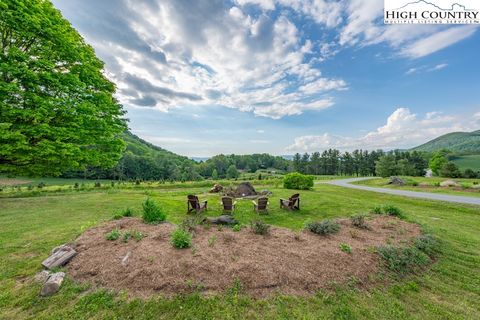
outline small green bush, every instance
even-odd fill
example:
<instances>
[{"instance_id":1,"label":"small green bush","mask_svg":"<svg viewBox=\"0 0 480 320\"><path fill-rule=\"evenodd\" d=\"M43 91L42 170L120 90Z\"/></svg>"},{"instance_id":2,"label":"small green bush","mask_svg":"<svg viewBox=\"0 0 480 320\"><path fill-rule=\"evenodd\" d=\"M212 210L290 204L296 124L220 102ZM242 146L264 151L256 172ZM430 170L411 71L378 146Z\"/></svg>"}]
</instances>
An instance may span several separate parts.
<instances>
[{"instance_id":1,"label":"small green bush","mask_svg":"<svg viewBox=\"0 0 480 320\"><path fill-rule=\"evenodd\" d=\"M237 224L233 226L232 229L234 232L238 232L241 231L242 227L240 224Z\"/></svg>"},{"instance_id":2,"label":"small green bush","mask_svg":"<svg viewBox=\"0 0 480 320\"><path fill-rule=\"evenodd\" d=\"M123 218L123 215L120 213L118 213L114 215L113 218L114 220L118 220Z\"/></svg>"},{"instance_id":3,"label":"small green bush","mask_svg":"<svg viewBox=\"0 0 480 320\"><path fill-rule=\"evenodd\" d=\"M113 241L117 240L120 236L121 234L119 230L117 229L113 229L113 230L106 234L105 238L107 239L105 240Z\"/></svg>"},{"instance_id":4,"label":"small green bush","mask_svg":"<svg viewBox=\"0 0 480 320\"><path fill-rule=\"evenodd\" d=\"M415 242L415 247L419 250L430 256L431 256L437 252L438 252L439 247L439 243L437 239L433 236L429 234L425 234L418 237Z\"/></svg>"},{"instance_id":5,"label":"small green bush","mask_svg":"<svg viewBox=\"0 0 480 320\"><path fill-rule=\"evenodd\" d=\"M130 237L131 239L133 235L131 231L126 231L123 235L123 240L126 244L130 239Z\"/></svg>"},{"instance_id":6,"label":"small green bush","mask_svg":"<svg viewBox=\"0 0 480 320\"><path fill-rule=\"evenodd\" d=\"M196 226L200 225L204 220L205 222L205 217L201 214L197 214L199 215L194 215L188 216L181 222L180 227L182 229L188 232L190 232L194 231Z\"/></svg>"},{"instance_id":7,"label":"small green bush","mask_svg":"<svg viewBox=\"0 0 480 320\"><path fill-rule=\"evenodd\" d=\"M340 226L337 222L330 220L321 220L323 221L311 222L306 224L306 229L316 234L323 235L333 234L338 232L340 230Z\"/></svg>"},{"instance_id":8,"label":"small green bush","mask_svg":"<svg viewBox=\"0 0 480 320\"><path fill-rule=\"evenodd\" d=\"M177 228L172 232L171 237L171 243L174 247L178 249L182 249L191 247L192 241L192 237L190 233L186 231L181 228Z\"/></svg>"},{"instance_id":9,"label":"small green bush","mask_svg":"<svg viewBox=\"0 0 480 320\"><path fill-rule=\"evenodd\" d=\"M251 222L251 227L252 231L256 234L263 235L267 235L270 231L270 225L269 225L264 222L260 220L255 220Z\"/></svg>"},{"instance_id":10,"label":"small green bush","mask_svg":"<svg viewBox=\"0 0 480 320\"><path fill-rule=\"evenodd\" d=\"M121 215L124 217L131 217L135 214L134 213L133 209L129 208L127 208L121 211Z\"/></svg>"},{"instance_id":11,"label":"small green bush","mask_svg":"<svg viewBox=\"0 0 480 320\"><path fill-rule=\"evenodd\" d=\"M138 230L134 230L133 233L133 237L137 242L143 239L144 238L144 234L140 231Z\"/></svg>"},{"instance_id":12,"label":"small green bush","mask_svg":"<svg viewBox=\"0 0 480 320\"><path fill-rule=\"evenodd\" d=\"M415 247L404 247L388 246L385 246L377 248L377 252L384 261L388 269L398 274L403 275L410 272L414 271L417 267L423 266L429 263L430 259L426 254Z\"/></svg>"},{"instance_id":13,"label":"small green bush","mask_svg":"<svg viewBox=\"0 0 480 320\"><path fill-rule=\"evenodd\" d=\"M360 214L356 215L354 215L350 217L350 219L352 226L362 229L369 229L369 226L366 221L366 215Z\"/></svg>"},{"instance_id":14,"label":"small green bush","mask_svg":"<svg viewBox=\"0 0 480 320\"><path fill-rule=\"evenodd\" d=\"M383 211L381 206L377 205L378 206L373 207L370 212L374 214L383 214Z\"/></svg>"},{"instance_id":15,"label":"small green bush","mask_svg":"<svg viewBox=\"0 0 480 320\"><path fill-rule=\"evenodd\" d=\"M284 184L284 188L288 189L307 190L311 189L314 185L314 177L309 175L304 175L300 173L296 172L295 172L287 174L284 178L283 182Z\"/></svg>"},{"instance_id":16,"label":"small green bush","mask_svg":"<svg viewBox=\"0 0 480 320\"><path fill-rule=\"evenodd\" d=\"M166 214L154 201L149 198L147 198L142 205L143 209L143 219L146 223L155 224L162 222L166 220Z\"/></svg>"},{"instance_id":17,"label":"small green bush","mask_svg":"<svg viewBox=\"0 0 480 320\"><path fill-rule=\"evenodd\" d=\"M387 205L383 206L383 212L388 215L393 216L399 217L403 217L403 213L399 208L392 205Z\"/></svg>"},{"instance_id":18,"label":"small green bush","mask_svg":"<svg viewBox=\"0 0 480 320\"><path fill-rule=\"evenodd\" d=\"M344 243L340 243L340 245L339 246L342 251L347 253L350 254L352 253L352 249L349 244Z\"/></svg>"}]
</instances>

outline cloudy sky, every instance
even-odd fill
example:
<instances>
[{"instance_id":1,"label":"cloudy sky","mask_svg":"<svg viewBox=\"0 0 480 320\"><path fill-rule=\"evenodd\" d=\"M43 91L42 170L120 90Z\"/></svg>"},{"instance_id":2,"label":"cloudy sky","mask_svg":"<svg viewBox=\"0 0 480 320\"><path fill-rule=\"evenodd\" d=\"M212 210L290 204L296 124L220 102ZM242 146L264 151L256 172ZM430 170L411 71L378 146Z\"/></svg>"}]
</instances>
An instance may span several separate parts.
<instances>
[{"instance_id":1,"label":"cloudy sky","mask_svg":"<svg viewBox=\"0 0 480 320\"><path fill-rule=\"evenodd\" d=\"M319 151L331 147L343 150L411 147L450 131L470 131L480 129L480 25L383 25L383 0L53 0L54 4L93 47L106 65L106 74L118 87L117 97L128 112L130 130L150 142L177 153L189 156L210 156L221 153L244 154L262 152L277 154ZM442 3L455 2L448 0L437 0Z\"/></svg>"}]
</instances>

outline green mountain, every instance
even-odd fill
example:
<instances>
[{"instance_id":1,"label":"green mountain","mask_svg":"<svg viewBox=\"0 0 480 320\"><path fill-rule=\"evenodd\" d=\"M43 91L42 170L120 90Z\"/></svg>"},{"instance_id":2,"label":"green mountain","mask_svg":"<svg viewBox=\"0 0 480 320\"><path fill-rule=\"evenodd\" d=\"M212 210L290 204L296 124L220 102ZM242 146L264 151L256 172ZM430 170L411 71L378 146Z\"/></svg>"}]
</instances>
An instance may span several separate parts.
<instances>
[{"instance_id":1,"label":"green mountain","mask_svg":"<svg viewBox=\"0 0 480 320\"><path fill-rule=\"evenodd\" d=\"M132 154L136 156L147 157L155 158L160 157L166 160L170 160L174 162L181 163L189 163L194 164L193 160L187 157L179 155L152 144L140 138L134 134L129 131L124 133L124 140L126 144L126 149L124 153Z\"/></svg>"},{"instance_id":2,"label":"green mountain","mask_svg":"<svg viewBox=\"0 0 480 320\"><path fill-rule=\"evenodd\" d=\"M432 140L426 143L411 149L413 151L421 151L432 152L444 148L456 153L467 154L480 154L480 130L470 132L454 132L443 135Z\"/></svg>"}]
</instances>

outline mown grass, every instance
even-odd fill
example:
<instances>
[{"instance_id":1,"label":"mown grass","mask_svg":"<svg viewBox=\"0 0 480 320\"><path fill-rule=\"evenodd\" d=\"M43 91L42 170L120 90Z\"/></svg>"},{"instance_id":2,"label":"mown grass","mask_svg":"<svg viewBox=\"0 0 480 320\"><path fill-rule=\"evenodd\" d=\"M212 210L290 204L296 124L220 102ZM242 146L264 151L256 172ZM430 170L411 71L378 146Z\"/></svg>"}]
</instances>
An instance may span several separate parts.
<instances>
[{"instance_id":1,"label":"mown grass","mask_svg":"<svg viewBox=\"0 0 480 320\"><path fill-rule=\"evenodd\" d=\"M414 191L438 193L476 197L480 197L480 188L473 188L473 186L480 185L480 179L455 179L434 177L430 178L422 177L399 177L406 181L408 185L400 186L389 184L390 178L379 178L357 181L354 184L364 185L374 187L383 187L388 188ZM453 180L459 183L460 187L439 187L438 184L447 180ZM412 183L424 184L426 185L412 185Z\"/></svg>"},{"instance_id":2,"label":"mown grass","mask_svg":"<svg viewBox=\"0 0 480 320\"><path fill-rule=\"evenodd\" d=\"M165 208L170 222L180 223L186 215L186 194L194 193L209 201L209 215L219 215L221 211L218 195L204 194L207 188L138 189L102 190L60 194L48 194L38 197L0 199L0 318L5 319L473 319L478 318L480 308L480 207L452 204L386 195L320 184L314 190L301 192L302 208L300 212L280 211L277 203L279 198L289 196L293 191L270 187L274 194L270 201L270 215L259 217L253 212L251 201L238 201L235 217L244 224L259 218L270 224L300 230L307 221L348 216L369 211L375 205L390 204L399 207L407 219L421 224L443 241L443 253L432 267L421 274L408 276L385 287L358 289L354 286L344 286L320 292L309 298L277 296L262 300L255 300L241 294L241 288L232 278L232 289L222 295L207 297L194 294L170 298L154 297L146 300L129 298L127 293L113 293L72 282L69 278L58 294L49 298L40 298L38 294L40 287L31 281L32 276L41 269L40 264L54 246L71 241L87 228L97 224L129 206L140 216L142 203L148 195Z\"/></svg>"},{"instance_id":3,"label":"mown grass","mask_svg":"<svg viewBox=\"0 0 480 320\"><path fill-rule=\"evenodd\" d=\"M478 154L476 155L467 155L457 156L452 159L452 160L461 170L470 169L474 170L475 171L480 171L480 155Z\"/></svg>"}]
</instances>

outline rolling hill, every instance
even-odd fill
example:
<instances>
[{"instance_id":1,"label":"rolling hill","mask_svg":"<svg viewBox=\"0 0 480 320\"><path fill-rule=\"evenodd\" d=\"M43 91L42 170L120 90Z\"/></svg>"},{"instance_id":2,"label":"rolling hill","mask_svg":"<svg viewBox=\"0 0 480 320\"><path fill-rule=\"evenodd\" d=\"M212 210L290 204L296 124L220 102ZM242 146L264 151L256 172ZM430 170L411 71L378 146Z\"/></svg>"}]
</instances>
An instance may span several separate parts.
<instances>
[{"instance_id":1,"label":"rolling hill","mask_svg":"<svg viewBox=\"0 0 480 320\"><path fill-rule=\"evenodd\" d=\"M194 160L190 159L187 157L179 155L152 144L142 139L129 131L126 131L123 138L126 144L126 148L124 152L132 154L136 156L151 157L161 157L165 159L171 160L174 162L189 162L194 165Z\"/></svg>"},{"instance_id":2,"label":"rolling hill","mask_svg":"<svg viewBox=\"0 0 480 320\"><path fill-rule=\"evenodd\" d=\"M418 151L433 152L440 149L447 149L453 152L460 154L480 154L480 130L470 132L454 132L443 135L432 140L426 143L411 149L413 151Z\"/></svg>"}]
</instances>

